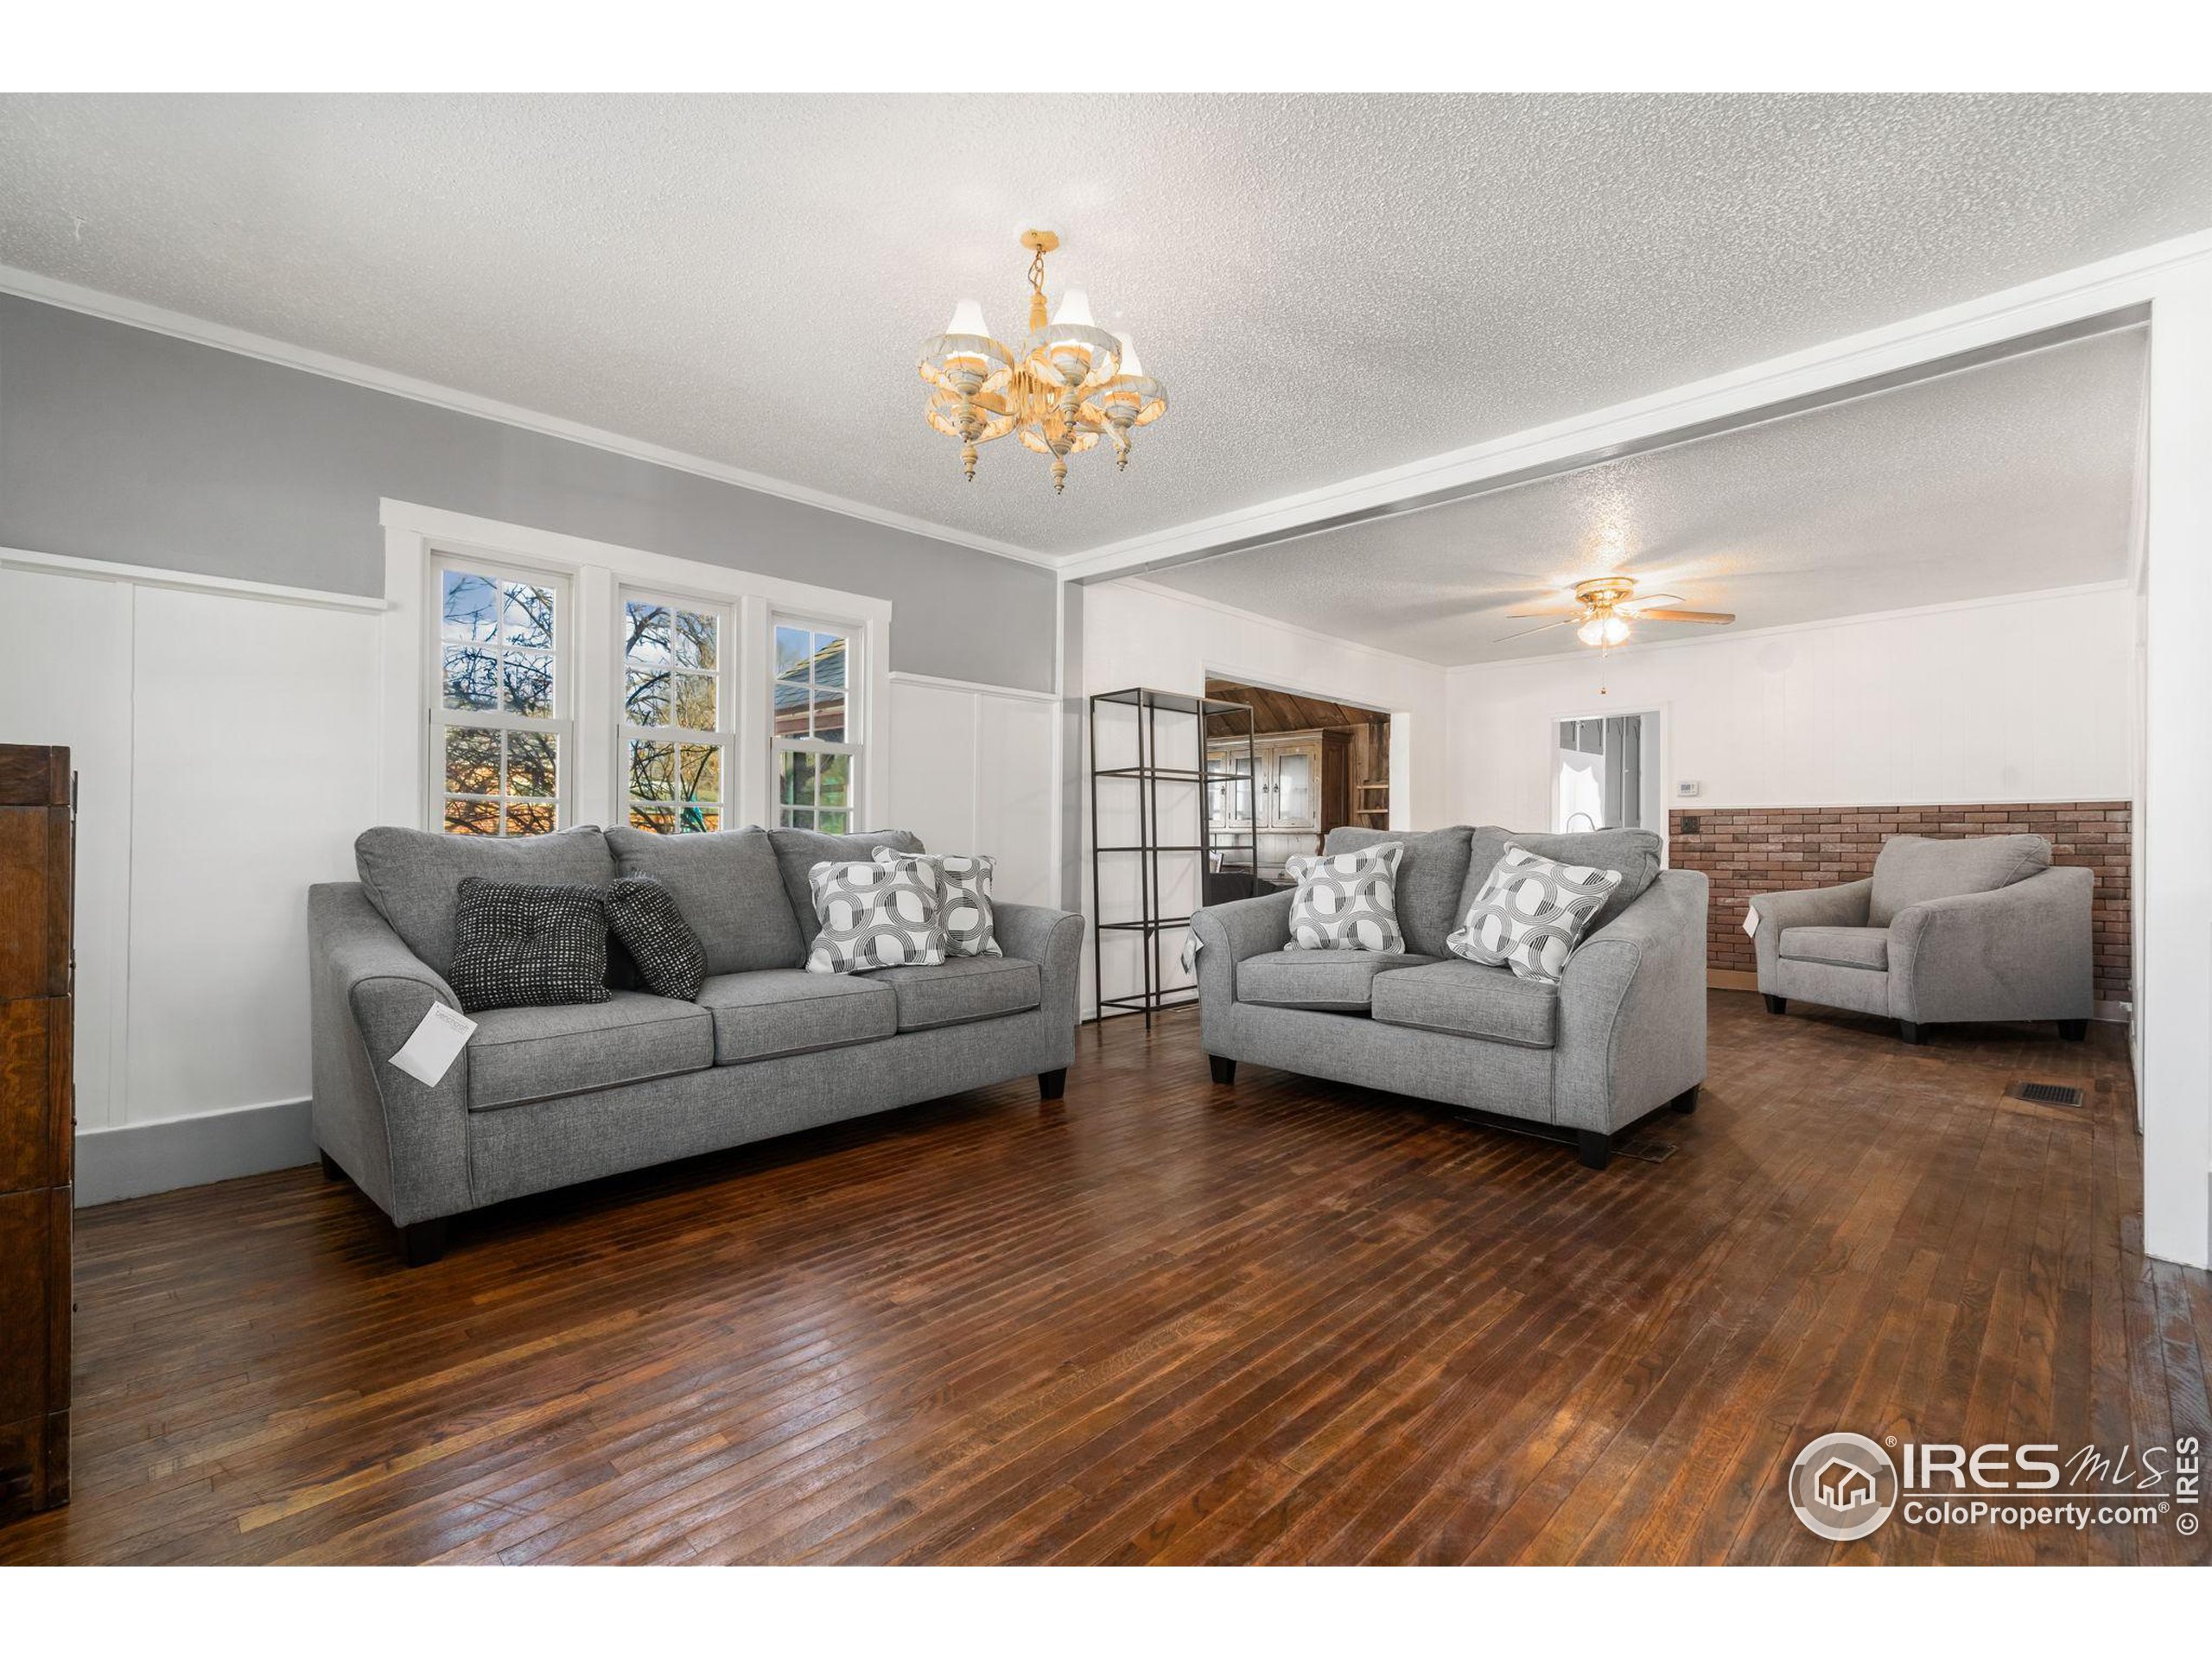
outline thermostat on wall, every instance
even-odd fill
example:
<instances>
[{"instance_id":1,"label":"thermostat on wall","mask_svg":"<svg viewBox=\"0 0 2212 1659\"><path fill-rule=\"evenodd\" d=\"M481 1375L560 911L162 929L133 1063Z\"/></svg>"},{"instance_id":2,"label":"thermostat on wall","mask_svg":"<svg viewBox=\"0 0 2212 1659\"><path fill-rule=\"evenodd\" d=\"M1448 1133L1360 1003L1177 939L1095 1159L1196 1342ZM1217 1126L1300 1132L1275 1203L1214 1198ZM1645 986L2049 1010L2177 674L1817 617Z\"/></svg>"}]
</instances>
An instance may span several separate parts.
<instances>
[{"instance_id":1,"label":"thermostat on wall","mask_svg":"<svg viewBox=\"0 0 2212 1659\"><path fill-rule=\"evenodd\" d=\"M1696 798L1700 794L1700 785L1698 780L1681 779L1676 782L1676 796L1681 798Z\"/></svg>"}]
</instances>

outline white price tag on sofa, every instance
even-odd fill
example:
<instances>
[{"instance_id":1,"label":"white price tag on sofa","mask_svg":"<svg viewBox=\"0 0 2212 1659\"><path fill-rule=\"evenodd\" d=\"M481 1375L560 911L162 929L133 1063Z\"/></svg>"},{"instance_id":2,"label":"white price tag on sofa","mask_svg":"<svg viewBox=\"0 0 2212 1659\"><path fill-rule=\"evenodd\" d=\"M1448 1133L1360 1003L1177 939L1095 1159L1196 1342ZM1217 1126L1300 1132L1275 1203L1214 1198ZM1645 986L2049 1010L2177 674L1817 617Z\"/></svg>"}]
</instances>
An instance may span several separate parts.
<instances>
[{"instance_id":1,"label":"white price tag on sofa","mask_svg":"<svg viewBox=\"0 0 2212 1659\"><path fill-rule=\"evenodd\" d=\"M1755 906L1747 906L1747 913L1743 927L1747 935L1755 937L1759 919Z\"/></svg>"},{"instance_id":2,"label":"white price tag on sofa","mask_svg":"<svg viewBox=\"0 0 2212 1659\"><path fill-rule=\"evenodd\" d=\"M404 1046L390 1058L391 1065L428 1086L437 1085L478 1027L477 1023L442 1002L433 1003Z\"/></svg>"}]
</instances>

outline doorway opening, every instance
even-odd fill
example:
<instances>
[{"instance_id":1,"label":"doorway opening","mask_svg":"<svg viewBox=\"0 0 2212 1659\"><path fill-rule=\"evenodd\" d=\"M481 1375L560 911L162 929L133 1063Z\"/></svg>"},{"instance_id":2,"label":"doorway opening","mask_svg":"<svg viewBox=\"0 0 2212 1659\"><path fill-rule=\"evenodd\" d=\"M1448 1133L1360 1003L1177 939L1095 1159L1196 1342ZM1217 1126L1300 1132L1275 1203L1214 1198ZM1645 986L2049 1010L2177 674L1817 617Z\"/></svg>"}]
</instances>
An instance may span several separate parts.
<instances>
[{"instance_id":1,"label":"doorway opening","mask_svg":"<svg viewBox=\"0 0 2212 1659\"><path fill-rule=\"evenodd\" d=\"M1661 710L1649 709L1618 714L1559 716L1553 723L1551 830L1556 833L1618 828L1646 828L1665 835L1663 731Z\"/></svg>"},{"instance_id":2,"label":"doorway opening","mask_svg":"<svg viewBox=\"0 0 2212 1659\"><path fill-rule=\"evenodd\" d=\"M1223 845L1210 857L1203 902L1210 905L1276 890L1287 883L1284 867L1292 856L1319 853L1330 830L1346 825L1385 830L1391 825L1392 716L1388 711L1211 675L1205 683L1207 697L1249 705L1253 712L1249 737L1242 715L1217 715L1208 721L1208 822Z\"/></svg>"}]
</instances>

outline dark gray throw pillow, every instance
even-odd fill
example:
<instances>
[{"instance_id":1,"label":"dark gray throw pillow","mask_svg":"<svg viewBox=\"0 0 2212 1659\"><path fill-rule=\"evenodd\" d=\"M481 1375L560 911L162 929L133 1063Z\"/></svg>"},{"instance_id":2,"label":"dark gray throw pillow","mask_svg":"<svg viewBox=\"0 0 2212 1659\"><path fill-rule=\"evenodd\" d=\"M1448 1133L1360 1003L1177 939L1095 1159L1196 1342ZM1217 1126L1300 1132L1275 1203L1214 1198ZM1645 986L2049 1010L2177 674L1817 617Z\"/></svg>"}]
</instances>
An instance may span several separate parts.
<instances>
[{"instance_id":1,"label":"dark gray throw pillow","mask_svg":"<svg viewBox=\"0 0 2212 1659\"><path fill-rule=\"evenodd\" d=\"M607 967L607 923L601 894L596 887L499 883L471 875L458 882L454 954L448 980L466 1014L505 1007L603 1002L611 997L605 982Z\"/></svg>"},{"instance_id":2,"label":"dark gray throw pillow","mask_svg":"<svg viewBox=\"0 0 2212 1659\"><path fill-rule=\"evenodd\" d=\"M607 927L647 988L657 995L696 1001L709 970L703 946L682 914L667 888L650 876L632 876L616 880L605 890L603 899Z\"/></svg>"}]
</instances>

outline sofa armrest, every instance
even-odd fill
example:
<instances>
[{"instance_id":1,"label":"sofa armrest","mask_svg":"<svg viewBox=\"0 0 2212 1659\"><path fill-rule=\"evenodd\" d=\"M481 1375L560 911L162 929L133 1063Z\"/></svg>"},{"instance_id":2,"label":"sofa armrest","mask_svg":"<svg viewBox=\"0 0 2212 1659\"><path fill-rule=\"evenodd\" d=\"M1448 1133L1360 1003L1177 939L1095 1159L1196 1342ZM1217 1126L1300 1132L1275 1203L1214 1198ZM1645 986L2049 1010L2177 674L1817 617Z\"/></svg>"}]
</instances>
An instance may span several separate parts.
<instances>
[{"instance_id":1,"label":"sofa armrest","mask_svg":"<svg viewBox=\"0 0 2212 1659\"><path fill-rule=\"evenodd\" d=\"M1891 1009L1897 1017L1916 1023L1998 1020L2083 1020L2094 1014L2094 873L2086 868L2058 866L1996 890L1934 899L1904 908L1891 920L1889 948Z\"/></svg>"},{"instance_id":2,"label":"sofa armrest","mask_svg":"<svg viewBox=\"0 0 2212 1659\"><path fill-rule=\"evenodd\" d=\"M1758 976L1763 989L1770 989L1774 982L1781 934L1785 929L1801 926L1860 927L1868 925L1872 881L1871 877L1836 886L1759 895L1750 900L1759 918L1754 938Z\"/></svg>"},{"instance_id":3,"label":"sofa armrest","mask_svg":"<svg viewBox=\"0 0 2212 1659\"><path fill-rule=\"evenodd\" d=\"M1227 1053L1226 1026L1236 1002L1236 966L1241 960L1282 950L1290 941L1290 918L1296 889L1288 889L1202 908L1192 918L1192 933L1198 946L1195 963L1199 997L1202 1040L1210 1054Z\"/></svg>"},{"instance_id":4,"label":"sofa armrest","mask_svg":"<svg viewBox=\"0 0 2212 1659\"><path fill-rule=\"evenodd\" d=\"M1553 1101L1554 1122L1571 1127L1611 1134L1704 1081L1707 1060L1706 944L1710 881L1701 871L1662 870L1649 889L1611 923L1584 942L1569 958L1560 985Z\"/></svg>"},{"instance_id":5,"label":"sofa armrest","mask_svg":"<svg viewBox=\"0 0 2212 1659\"><path fill-rule=\"evenodd\" d=\"M435 1002L458 1008L458 1000L446 982L414 956L355 884L321 884L309 889L309 937L315 1131L317 1141L398 1225L458 1213L470 1207L467 1133L467 1061L459 1056L437 1085L424 1085L389 1064Z\"/></svg>"},{"instance_id":6,"label":"sofa armrest","mask_svg":"<svg viewBox=\"0 0 2212 1659\"><path fill-rule=\"evenodd\" d=\"M1055 1026L1065 1027L1071 1047L1074 1031L1080 1022L1079 982L1084 920L1080 914L1046 906L1014 903L994 902L994 937L1006 956L1038 963L1042 978L1042 1007L1052 1015Z\"/></svg>"}]
</instances>

